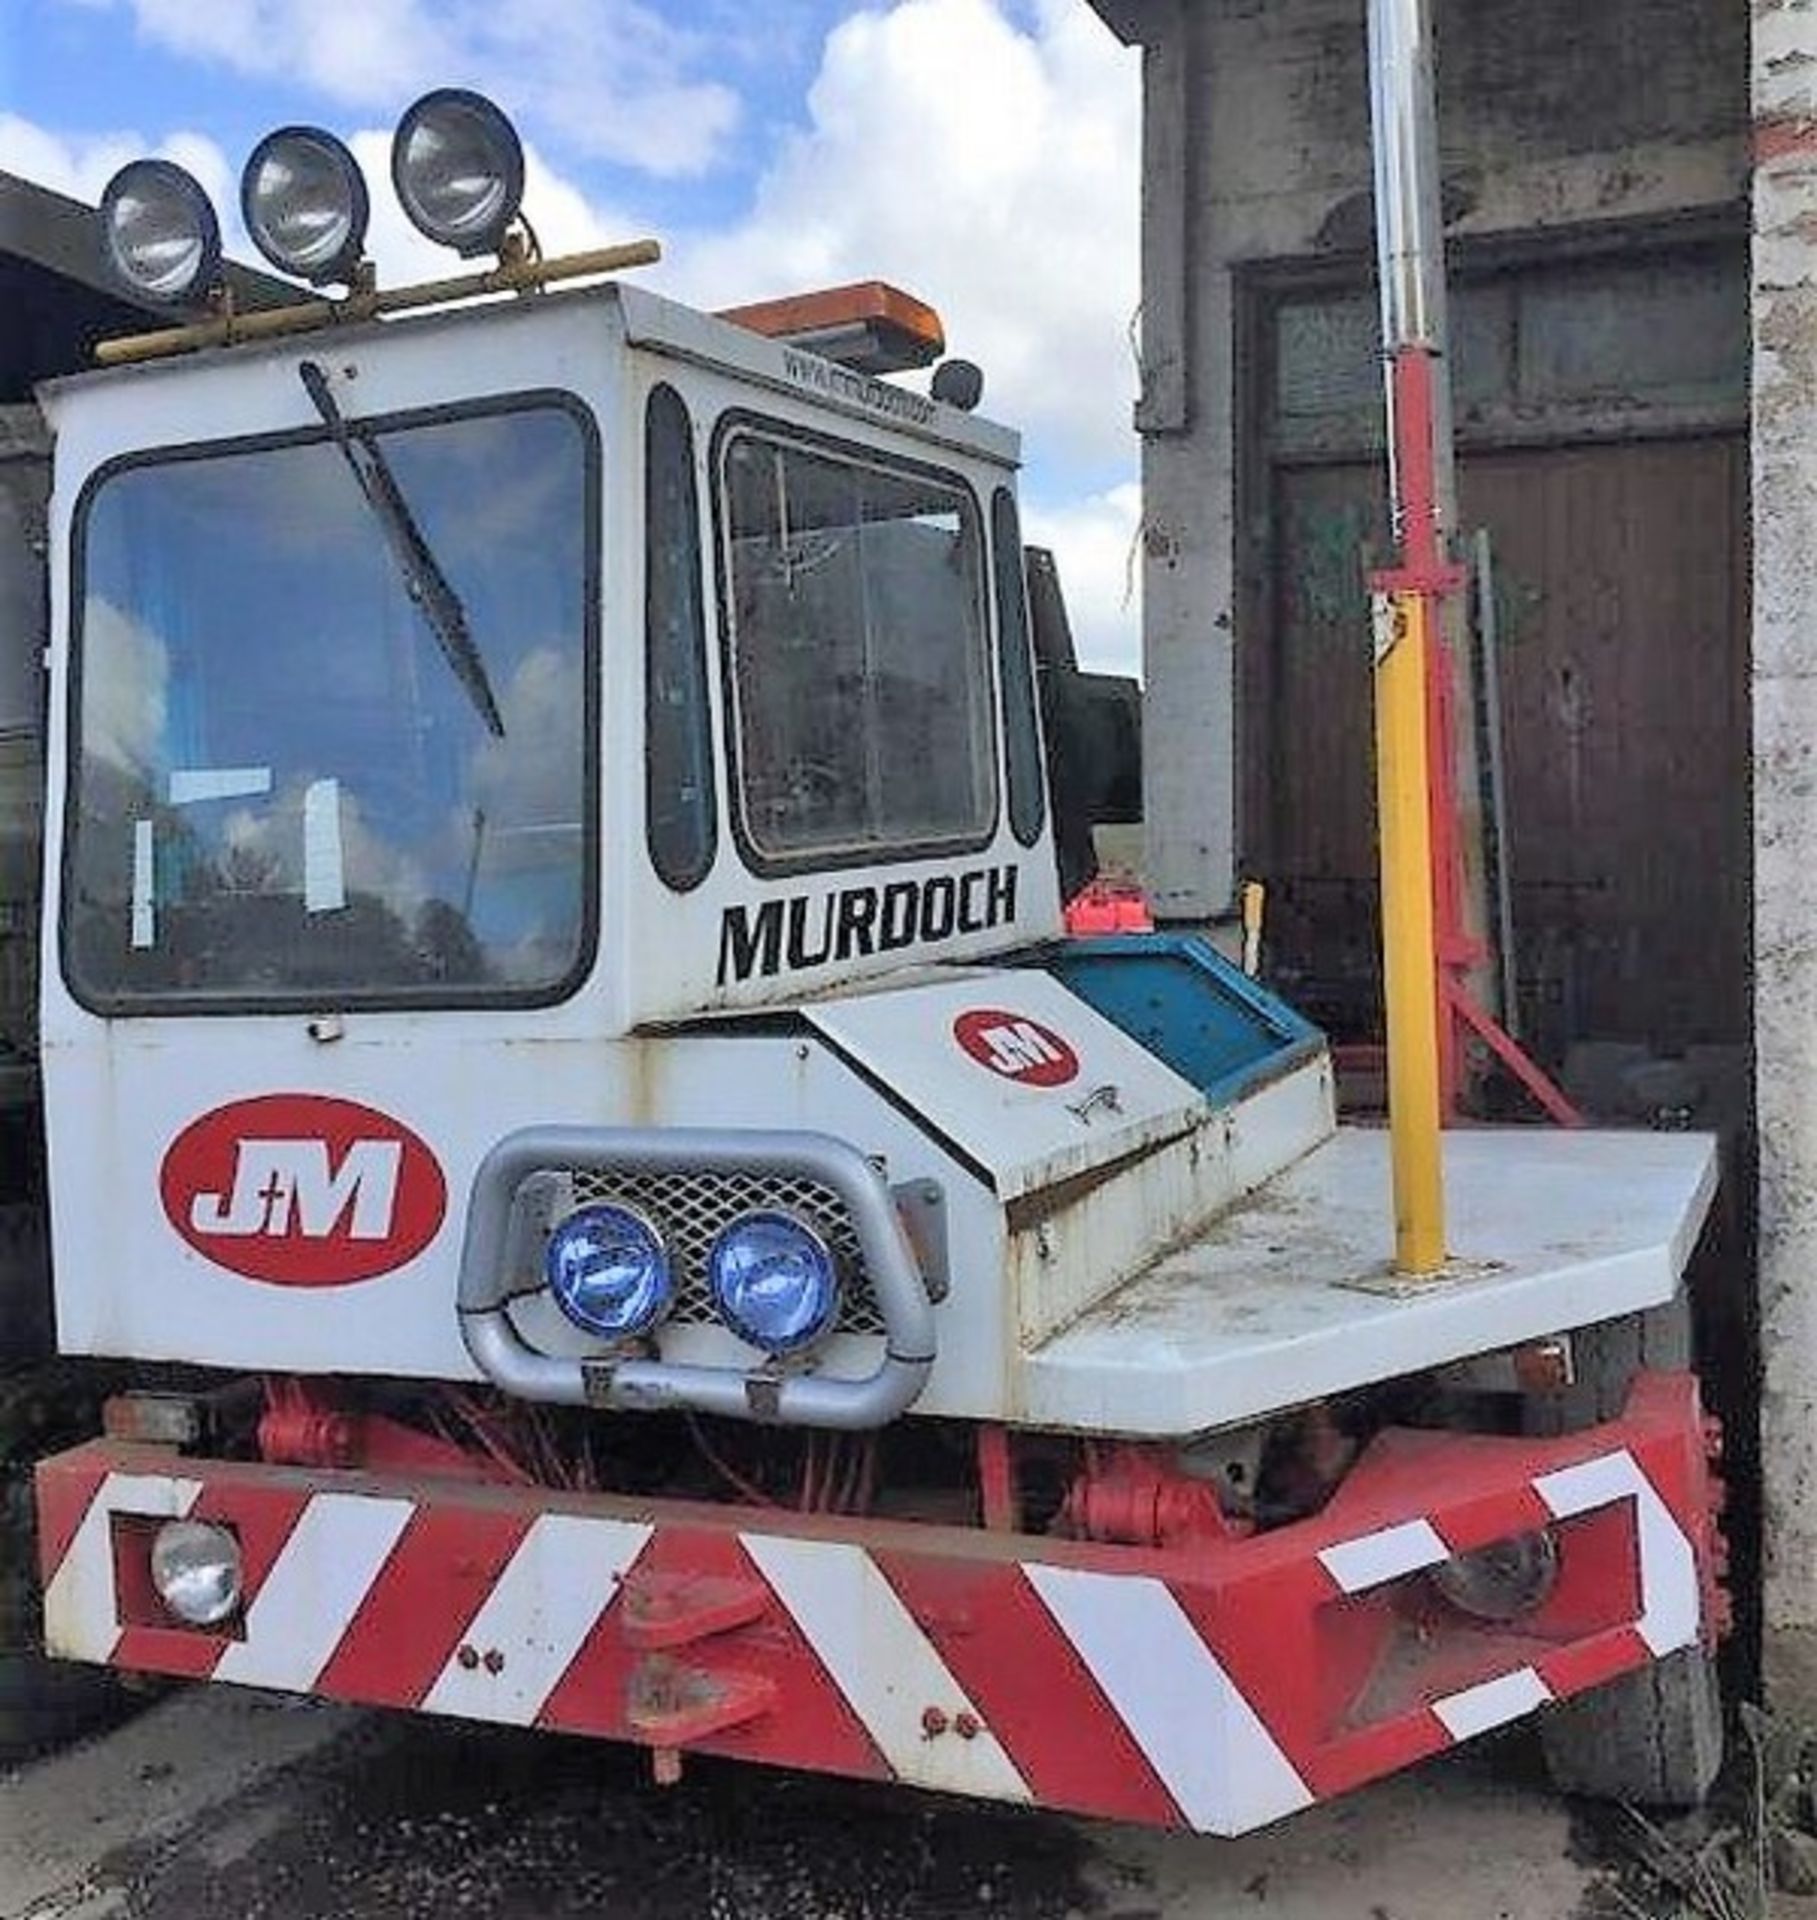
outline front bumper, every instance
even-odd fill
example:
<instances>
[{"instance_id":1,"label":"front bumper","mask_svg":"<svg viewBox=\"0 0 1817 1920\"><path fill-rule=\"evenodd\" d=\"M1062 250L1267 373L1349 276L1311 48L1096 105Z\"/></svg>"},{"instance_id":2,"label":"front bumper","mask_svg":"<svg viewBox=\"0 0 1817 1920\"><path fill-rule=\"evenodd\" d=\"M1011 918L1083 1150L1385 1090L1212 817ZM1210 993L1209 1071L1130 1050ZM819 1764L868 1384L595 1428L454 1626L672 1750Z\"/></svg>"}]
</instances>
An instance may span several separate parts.
<instances>
[{"instance_id":1,"label":"front bumper","mask_svg":"<svg viewBox=\"0 0 1817 1920\"><path fill-rule=\"evenodd\" d=\"M643 1743L666 1764L688 1749L1227 1835L1252 1829L1708 1637L1716 1615L1715 1546L1703 1421L1690 1375L1641 1375L1620 1420L1545 1442L1395 1429L1375 1439L1322 1513L1267 1534L1174 1550L1104 1546L985 1531L197 1459L146 1446L94 1441L41 1463L37 1493L48 1650L66 1658ZM234 1528L245 1560L245 1605L224 1631L172 1626L149 1585L149 1547L161 1521L186 1515ZM1560 1573L1549 1599L1518 1623L1488 1626L1447 1609L1424 1574L1445 1556L1545 1526L1556 1531Z\"/></svg>"}]
</instances>

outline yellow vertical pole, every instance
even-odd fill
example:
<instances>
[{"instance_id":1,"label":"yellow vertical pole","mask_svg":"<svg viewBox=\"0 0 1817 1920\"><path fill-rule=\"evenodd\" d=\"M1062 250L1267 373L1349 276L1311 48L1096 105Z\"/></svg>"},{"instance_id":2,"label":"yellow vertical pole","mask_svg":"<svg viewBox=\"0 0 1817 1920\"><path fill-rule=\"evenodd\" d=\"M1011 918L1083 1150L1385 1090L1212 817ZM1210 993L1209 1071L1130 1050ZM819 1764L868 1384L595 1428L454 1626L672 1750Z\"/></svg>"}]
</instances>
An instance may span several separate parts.
<instances>
[{"instance_id":1,"label":"yellow vertical pole","mask_svg":"<svg viewBox=\"0 0 1817 1920\"><path fill-rule=\"evenodd\" d=\"M1383 938L1390 1118L1397 1270L1410 1276L1435 1272L1445 1261L1437 970L1434 951L1428 735L1428 654L1432 642L1433 602L1420 591L1399 590L1378 599L1375 681L1378 817L1381 852Z\"/></svg>"}]
</instances>

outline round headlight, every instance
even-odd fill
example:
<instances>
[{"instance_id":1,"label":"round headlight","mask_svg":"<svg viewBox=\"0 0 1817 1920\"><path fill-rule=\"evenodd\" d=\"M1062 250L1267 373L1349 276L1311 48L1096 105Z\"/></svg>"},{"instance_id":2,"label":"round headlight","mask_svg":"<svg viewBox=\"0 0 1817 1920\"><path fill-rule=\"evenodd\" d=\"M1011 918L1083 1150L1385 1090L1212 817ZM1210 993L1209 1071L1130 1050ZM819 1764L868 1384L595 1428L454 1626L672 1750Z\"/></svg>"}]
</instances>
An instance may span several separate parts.
<instances>
[{"instance_id":1,"label":"round headlight","mask_svg":"<svg viewBox=\"0 0 1817 1920\"><path fill-rule=\"evenodd\" d=\"M584 1331L603 1338L617 1339L649 1332L670 1305L672 1287L668 1254L654 1225L639 1211L617 1203L584 1207L560 1222L550 1235L545 1252L545 1272L550 1291L566 1316Z\"/></svg>"},{"instance_id":2,"label":"round headlight","mask_svg":"<svg viewBox=\"0 0 1817 1920\"><path fill-rule=\"evenodd\" d=\"M437 89L415 102L401 118L392 145L391 168L397 195L410 221L430 239L468 256L495 250L521 204L524 185L524 156L517 133L503 112L484 96L465 89Z\"/></svg>"},{"instance_id":3,"label":"round headlight","mask_svg":"<svg viewBox=\"0 0 1817 1920\"><path fill-rule=\"evenodd\" d=\"M213 1523L182 1520L165 1524L155 1536L150 1557L152 1584L166 1608L185 1623L198 1627L218 1626L239 1608L242 1592L242 1560L237 1538L227 1528Z\"/></svg>"},{"instance_id":4,"label":"round headlight","mask_svg":"<svg viewBox=\"0 0 1817 1920\"><path fill-rule=\"evenodd\" d=\"M362 255L369 211L368 192L358 164L346 146L330 133L311 127L285 127L266 136L253 151L241 176L241 206L246 229L260 252L280 270L301 276L313 284L347 281Z\"/></svg>"},{"instance_id":5,"label":"round headlight","mask_svg":"<svg viewBox=\"0 0 1817 1920\"><path fill-rule=\"evenodd\" d=\"M709 1278L716 1307L729 1328L741 1339L774 1354L808 1347L832 1329L840 1305L837 1270L830 1249L818 1233L793 1215L777 1212L755 1212L734 1221L716 1238L709 1256Z\"/></svg>"},{"instance_id":6,"label":"round headlight","mask_svg":"<svg viewBox=\"0 0 1817 1920\"><path fill-rule=\"evenodd\" d=\"M137 296L176 305L196 297L212 283L221 262L219 222L202 184L182 168L165 160L148 159L131 162L114 175L104 190L100 208L106 255L117 278Z\"/></svg>"},{"instance_id":7,"label":"round headlight","mask_svg":"<svg viewBox=\"0 0 1817 1920\"><path fill-rule=\"evenodd\" d=\"M1457 1610L1473 1618L1491 1622L1508 1622L1536 1610L1550 1595L1557 1581L1559 1549L1551 1531L1538 1530L1500 1539L1474 1551L1459 1554L1433 1568L1431 1578L1438 1591Z\"/></svg>"}]
</instances>

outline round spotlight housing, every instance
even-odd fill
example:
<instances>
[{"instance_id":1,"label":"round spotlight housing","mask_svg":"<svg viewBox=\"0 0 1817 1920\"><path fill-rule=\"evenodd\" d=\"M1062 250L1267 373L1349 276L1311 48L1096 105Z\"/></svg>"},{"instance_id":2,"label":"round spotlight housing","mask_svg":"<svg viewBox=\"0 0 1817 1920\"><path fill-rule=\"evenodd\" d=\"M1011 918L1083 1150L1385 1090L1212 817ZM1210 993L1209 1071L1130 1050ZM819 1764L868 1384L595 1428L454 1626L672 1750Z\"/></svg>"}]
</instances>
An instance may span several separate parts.
<instances>
[{"instance_id":1,"label":"round spotlight housing","mask_svg":"<svg viewBox=\"0 0 1817 1920\"><path fill-rule=\"evenodd\" d=\"M657 1227L639 1210L622 1204L606 1203L583 1207L556 1224L545 1249L545 1274L550 1291L566 1317L585 1332L606 1339L625 1339L650 1332L670 1306L673 1292L670 1258Z\"/></svg>"},{"instance_id":2,"label":"round spotlight housing","mask_svg":"<svg viewBox=\"0 0 1817 1920\"><path fill-rule=\"evenodd\" d=\"M525 179L522 143L508 118L491 100L467 89L435 89L414 103L401 118L393 142L391 160L393 182L406 215L422 234L466 257L496 250L521 204Z\"/></svg>"},{"instance_id":3,"label":"round spotlight housing","mask_svg":"<svg viewBox=\"0 0 1817 1920\"><path fill-rule=\"evenodd\" d=\"M238 1541L230 1529L213 1523L181 1520L165 1524L154 1538L150 1558L151 1583L165 1607L186 1624L200 1628L218 1627L240 1607L243 1587L242 1557Z\"/></svg>"},{"instance_id":4,"label":"round spotlight housing","mask_svg":"<svg viewBox=\"0 0 1817 1920\"><path fill-rule=\"evenodd\" d=\"M759 1210L731 1222L714 1241L708 1260L710 1286L717 1309L728 1328L748 1344L776 1355L811 1347L831 1331L839 1311L840 1293L837 1266L828 1244L816 1230L790 1213Z\"/></svg>"},{"instance_id":5,"label":"round spotlight housing","mask_svg":"<svg viewBox=\"0 0 1817 1920\"><path fill-rule=\"evenodd\" d=\"M195 300L212 285L221 264L221 240L218 219L202 184L180 166L166 160L146 159L130 162L114 175L104 190L100 206L105 252L117 280L136 296L162 304L176 305Z\"/></svg>"},{"instance_id":6,"label":"round spotlight housing","mask_svg":"<svg viewBox=\"0 0 1817 1920\"><path fill-rule=\"evenodd\" d=\"M1536 1611L1552 1593L1558 1577L1558 1546L1552 1531L1541 1529L1499 1539L1481 1548L1455 1556L1431 1569L1433 1585L1450 1605L1471 1618L1489 1622L1509 1622Z\"/></svg>"},{"instance_id":7,"label":"round spotlight housing","mask_svg":"<svg viewBox=\"0 0 1817 1920\"><path fill-rule=\"evenodd\" d=\"M342 141L322 129L291 125L268 134L254 149L241 175L241 207L246 230L261 254L275 266L317 285L348 282L362 256L370 208L367 188L357 161Z\"/></svg>"}]
</instances>

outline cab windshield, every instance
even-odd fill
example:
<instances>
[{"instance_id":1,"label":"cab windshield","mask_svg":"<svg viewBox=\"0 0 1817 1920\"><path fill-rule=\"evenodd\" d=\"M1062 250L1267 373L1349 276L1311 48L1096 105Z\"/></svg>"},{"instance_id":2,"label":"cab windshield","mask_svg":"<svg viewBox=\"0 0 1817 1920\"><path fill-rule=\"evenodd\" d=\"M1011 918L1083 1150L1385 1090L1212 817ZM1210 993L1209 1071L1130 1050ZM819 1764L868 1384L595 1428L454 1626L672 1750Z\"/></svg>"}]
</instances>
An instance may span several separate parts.
<instances>
[{"instance_id":1,"label":"cab windshield","mask_svg":"<svg viewBox=\"0 0 1817 1920\"><path fill-rule=\"evenodd\" d=\"M72 989L90 1004L472 1002L556 998L585 967L594 915L589 725L594 677L596 457L586 416L554 398L377 421L360 420L350 384L331 432L128 461L102 473L78 510L72 701L72 790L64 903L65 962Z\"/></svg>"}]
</instances>

